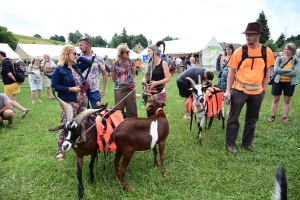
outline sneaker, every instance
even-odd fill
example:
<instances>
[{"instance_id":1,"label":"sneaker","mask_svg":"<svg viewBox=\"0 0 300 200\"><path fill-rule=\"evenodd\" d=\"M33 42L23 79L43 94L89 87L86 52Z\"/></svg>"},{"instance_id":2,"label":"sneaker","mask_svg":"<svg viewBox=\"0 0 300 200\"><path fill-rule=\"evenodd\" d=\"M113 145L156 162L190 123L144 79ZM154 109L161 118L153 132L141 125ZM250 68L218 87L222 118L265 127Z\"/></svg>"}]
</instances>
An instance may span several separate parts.
<instances>
[{"instance_id":1,"label":"sneaker","mask_svg":"<svg viewBox=\"0 0 300 200\"><path fill-rule=\"evenodd\" d=\"M228 145L227 143L227 150L231 153L236 154L237 153L236 146L234 145Z\"/></svg>"},{"instance_id":2,"label":"sneaker","mask_svg":"<svg viewBox=\"0 0 300 200\"><path fill-rule=\"evenodd\" d=\"M8 127L11 128L12 128L14 124L12 123L14 122L8 122Z\"/></svg>"},{"instance_id":3,"label":"sneaker","mask_svg":"<svg viewBox=\"0 0 300 200\"><path fill-rule=\"evenodd\" d=\"M247 150L251 151L252 152L258 153L258 149L257 151L252 145L243 145L241 146Z\"/></svg>"},{"instance_id":4,"label":"sneaker","mask_svg":"<svg viewBox=\"0 0 300 200\"><path fill-rule=\"evenodd\" d=\"M288 120L289 119L285 118L283 120L282 118L282 122L285 124L288 124Z\"/></svg>"}]
</instances>

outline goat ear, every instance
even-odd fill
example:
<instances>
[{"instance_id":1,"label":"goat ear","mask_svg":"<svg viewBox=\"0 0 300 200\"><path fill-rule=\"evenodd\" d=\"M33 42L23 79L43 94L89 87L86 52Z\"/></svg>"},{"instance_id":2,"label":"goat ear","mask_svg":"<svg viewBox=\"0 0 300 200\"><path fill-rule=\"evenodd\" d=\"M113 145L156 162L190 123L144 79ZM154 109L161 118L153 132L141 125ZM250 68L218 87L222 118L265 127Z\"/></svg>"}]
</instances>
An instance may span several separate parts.
<instances>
[{"instance_id":1,"label":"goat ear","mask_svg":"<svg viewBox=\"0 0 300 200\"><path fill-rule=\"evenodd\" d=\"M53 128L49 128L48 131L56 131L64 128L65 124L63 124L61 125Z\"/></svg>"}]
</instances>

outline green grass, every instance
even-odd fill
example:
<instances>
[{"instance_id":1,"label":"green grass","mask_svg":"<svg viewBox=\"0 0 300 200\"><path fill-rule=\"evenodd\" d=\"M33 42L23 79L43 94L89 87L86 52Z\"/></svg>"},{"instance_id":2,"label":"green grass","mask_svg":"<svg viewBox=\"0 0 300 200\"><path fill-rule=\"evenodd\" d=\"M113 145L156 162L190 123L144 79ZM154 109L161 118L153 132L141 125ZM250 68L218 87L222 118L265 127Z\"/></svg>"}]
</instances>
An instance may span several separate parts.
<instances>
[{"instance_id":1,"label":"green grass","mask_svg":"<svg viewBox=\"0 0 300 200\"><path fill-rule=\"evenodd\" d=\"M252 153L243 149L238 145L238 155L229 154L225 149L225 130L221 130L221 121L215 120L211 129L204 131L202 145L196 145L196 131L197 125L193 124L192 132L189 131L189 121L182 119L183 113L183 99L179 97L175 76L167 86L168 97L165 111L168 115L170 127L170 132L166 142L165 155L165 167L168 172L168 177L162 177L159 168L153 168L153 151L136 152L131 161L127 170L127 181L132 190L124 192L119 181L113 177L113 164L114 154L111 154L105 162L106 168L103 172L103 154L99 154L99 160L95 166L95 183L90 185L87 180L89 172L88 167L89 157L84 158L83 181L85 188L85 199L203 199L211 200L222 199L270 199L270 192L273 188L275 166L280 163L284 164L287 172L289 199L299 199L300 194L299 145L300 134L298 134L300 113L298 97L300 92L298 86L292 99L292 107L289 117L291 122L287 125L283 125L280 120L282 115L282 98L276 121L270 124L266 120L270 115L270 111L272 98L269 87L262 105L261 111L255 134L254 145L260 152L259 154ZM42 103L31 104L29 87L23 87L17 98L18 102L31 110L23 120L18 110L14 128L9 129L6 124L0 128L0 199L77 199L77 184L75 155L72 149L67 155L64 162L58 163L55 159L57 144L57 132L48 132L47 129L60 124L60 107L58 102L54 100L49 101L44 90ZM109 79L103 102L109 101L109 107L113 106L113 83ZM240 146L244 115L243 109L240 120L241 128L237 142ZM146 117L145 111L139 107L139 116ZM3 83L0 83L0 92L3 92ZM139 83L142 77L138 75L137 79ZM141 94L141 86L136 92ZM137 98L138 106L141 99ZM23 86L28 86L27 81Z\"/></svg>"},{"instance_id":2,"label":"green grass","mask_svg":"<svg viewBox=\"0 0 300 200\"><path fill-rule=\"evenodd\" d=\"M46 44L50 45L48 44L57 45L65 45L65 42L57 41L48 39L40 38L33 37L20 35L16 34L14 34L14 36L18 41L18 43L33 44Z\"/></svg>"}]
</instances>

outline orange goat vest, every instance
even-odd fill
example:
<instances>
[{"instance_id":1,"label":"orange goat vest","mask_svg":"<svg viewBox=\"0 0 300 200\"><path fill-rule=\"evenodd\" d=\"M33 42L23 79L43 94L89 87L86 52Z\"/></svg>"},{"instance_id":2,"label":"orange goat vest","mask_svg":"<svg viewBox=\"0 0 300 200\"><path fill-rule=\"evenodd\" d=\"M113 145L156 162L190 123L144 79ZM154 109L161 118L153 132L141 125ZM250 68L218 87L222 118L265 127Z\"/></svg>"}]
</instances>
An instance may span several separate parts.
<instances>
[{"instance_id":1,"label":"orange goat vest","mask_svg":"<svg viewBox=\"0 0 300 200\"><path fill-rule=\"evenodd\" d=\"M106 110L101 112L101 116L97 116L96 119L97 138L97 142L100 150L102 152L104 152L105 146L109 140L112 133L115 128L124 120L121 110L114 110L116 111L110 110ZM117 147L114 141L110 146L109 151L110 152L116 151Z\"/></svg>"},{"instance_id":2,"label":"orange goat vest","mask_svg":"<svg viewBox=\"0 0 300 200\"><path fill-rule=\"evenodd\" d=\"M213 117L219 114L219 113L222 108L223 98L223 94L219 87L211 86L206 89L205 93L206 109L206 115L208 118ZM192 103L193 105L193 97L189 97L189 111L192 112L193 108Z\"/></svg>"},{"instance_id":3,"label":"orange goat vest","mask_svg":"<svg viewBox=\"0 0 300 200\"><path fill-rule=\"evenodd\" d=\"M205 98L207 107L206 114L208 118L213 117L219 114L219 113L222 108L223 98L223 94L219 87L211 86L207 88L205 92Z\"/></svg>"}]
</instances>

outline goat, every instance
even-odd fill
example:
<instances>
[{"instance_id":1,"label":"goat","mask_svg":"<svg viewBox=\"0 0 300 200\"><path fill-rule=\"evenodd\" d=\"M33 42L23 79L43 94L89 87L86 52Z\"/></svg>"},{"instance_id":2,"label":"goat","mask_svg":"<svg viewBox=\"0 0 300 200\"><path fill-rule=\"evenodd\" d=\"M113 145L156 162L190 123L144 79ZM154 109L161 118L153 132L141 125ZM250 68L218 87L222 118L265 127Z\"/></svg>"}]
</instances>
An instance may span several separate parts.
<instances>
[{"instance_id":1,"label":"goat","mask_svg":"<svg viewBox=\"0 0 300 200\"><path fill-rule=\"evenodd\" d=\"M283 166L279 165L276 170L275 173L275 180L274 191L272 193L272 199L275 200L287 200L287 182L286 177L285 170Z\"/></svg>"},{"instance_id":2,"label":"goat","mask_svg":"<svg viewBox=\"0 0 300 200\"><path fill-rule=\"evenodd\" d=\"M59 126L49 129L49 131L56 131L64 128L65 137L65 141L64 139L62 146L63 151L69 151L71 147L72 147L76 154L77 169L78 185L78 197L82 200L84 193L84 189L82 179L83 156L91 155L91 160L89 165L90 175L88 180L90 184L94 182L94 171L93 173L94 164L97 154L98 147L97 142L97 133L95 125L94 127L95 121L95 117L88 117L96 112L101 111L106 109L107 103L99 107L99 109L87 109L82 112L76 116L73 121L73 111L72 106L66 103L54 94L63 107L67 114L67 120L66 124L63 124Z\"/></svg>"},{"instance_id":3,"label":"goat","mask_svg":"<svg viewBox=\"0 0 300 200\"><path fill-rule=\"evenodd\" d=\"M165 141L168 135L169 131L169 125L168 121L159 101L153 99L146 104L146 110L156 113L156 114L148 118L129 118L125 120L116 127L113 132L105 148L106 152L109 148L110 144L115 141L117 146L116 155L114 161L114 173L115 177L119 177L123 188L126 192L130 189L126 181L125 176L126 170L129 163L135 151L142 151L146 150L153 149L154 155L154 166L158 166L157 159L157 155L156 144L159 144L160 162L160 169L163 176L167 176L167 173L164 167L164 157ZM123 155L123 160L120 169L120 174L118 169L120 160Z\"/></svg>"},{"instance_id":4,"label":"goat","mask_svg":"<svg viewBox=\"0 0 300 200\"><path fill-rule=\"evenodd\" d=\"M197 143L201 143L203 127L205 120L206 122L207 112L207 107L205 95L205 90L206 90L208 86L204 87L201 83L201 77L199 74L198 80L198 84L196 84L194 80L189 77L186 77L186 80L190 81L193 87L189 90L192 90L193 101L192 105L193 109L193 111L197 120L198 127L198 131L197 135L198 141ZM222 105L221 110L219 113L219 117L223 118L222 119L222 129L226 128L225 127L224 102L222 99ZM212 124L213 120L214 117L211 117L207 129L210 129ZM192 124L192 112L191 114L191 126Z\"/></svg>"}]
</instances>

